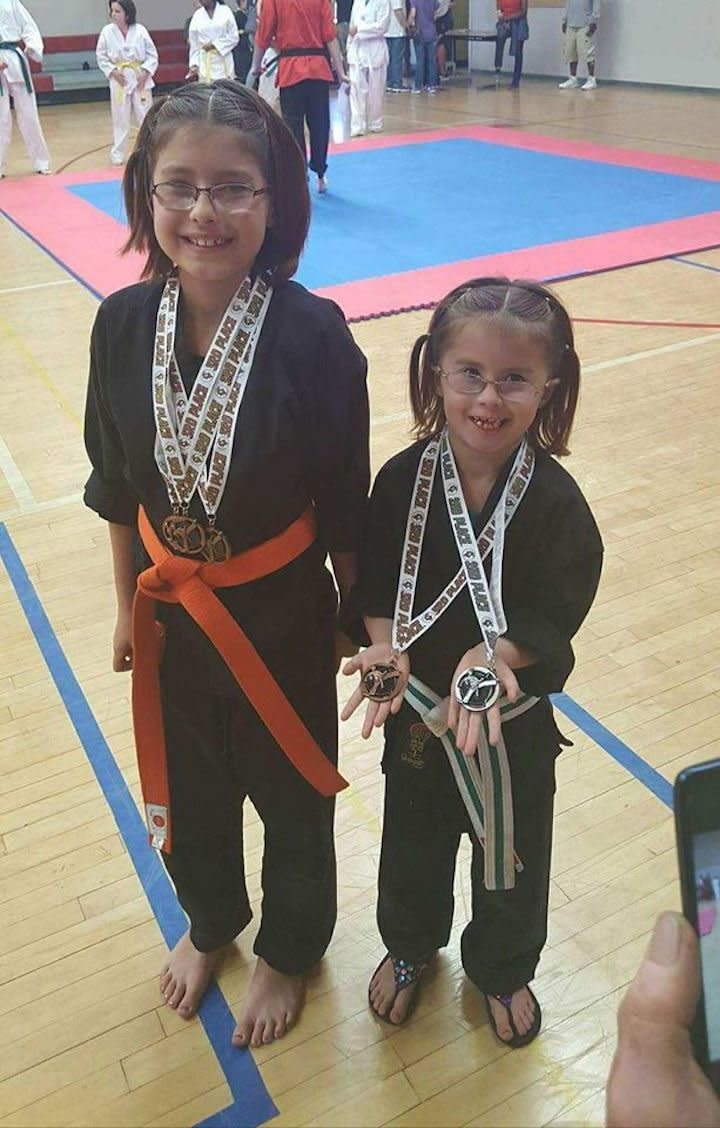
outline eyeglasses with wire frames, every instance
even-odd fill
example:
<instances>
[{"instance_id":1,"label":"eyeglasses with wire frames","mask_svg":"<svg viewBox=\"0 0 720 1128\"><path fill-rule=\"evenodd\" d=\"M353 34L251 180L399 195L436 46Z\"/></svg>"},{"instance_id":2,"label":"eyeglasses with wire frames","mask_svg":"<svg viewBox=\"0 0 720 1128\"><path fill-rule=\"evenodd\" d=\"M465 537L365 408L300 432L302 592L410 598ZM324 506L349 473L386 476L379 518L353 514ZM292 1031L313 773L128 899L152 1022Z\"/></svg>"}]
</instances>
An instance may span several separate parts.
<instances>
[{"instance_id":1,"label":"eyeglasses with wire frames","mask_svg":"<svg viewBox=\"0 0 720 1128\"><path fill-rule=\"evenodd\" d=\"M180 212L191 211L203 193L207 194L215 210L229 214L234 214L249 211L257 198L268 193L269 189L265 186L258 188L238 182L230 182L207 187L202 187L178 181L168 181L152 185L152 194L161 206L167 210Z\"/></svg>"},{"instance_id":2,"label":"eyeglasses with wire frames","mask_svg":"<svg viewBox=\"0 0 720 1128\"><path fill-rule=\"evenodd\" d=\"M467 366L450 371L446 370L439 365L434 365L434 371L446 380L451 389L461 395L476 396L483 394L487 386L491 385L502 399L511 402L521 402L541 397L545 389L558 383L557 379L547 380L540 385L535 384L521 373L509 372L493 380L486 379L475 367Z\"/></svg>"}]
</instances>

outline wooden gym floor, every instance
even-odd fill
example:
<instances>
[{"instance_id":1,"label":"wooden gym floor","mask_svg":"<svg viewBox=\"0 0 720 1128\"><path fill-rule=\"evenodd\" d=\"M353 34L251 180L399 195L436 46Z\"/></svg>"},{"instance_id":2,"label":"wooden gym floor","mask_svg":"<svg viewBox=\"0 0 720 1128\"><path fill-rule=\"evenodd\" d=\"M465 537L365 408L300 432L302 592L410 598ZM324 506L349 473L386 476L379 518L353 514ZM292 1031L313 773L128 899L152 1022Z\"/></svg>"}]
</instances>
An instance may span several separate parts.
<instances>
[{"instance_id":1,"label":"wooden gym floor","mask_svg":"<svg viewBox=\"0 0 720 1128\"><path fill-rule=\"evenodd\" d=\"M546 1016L544 1034L526 1052L506 1052L490 1035L478 996L463 981L455 936L408 1027L394 1031L372 1020L366 1008L366 982L382 952L373 919L380 824L379 739L363 744L355 722L343 730L342 762L354 786L340 797L337 825L341 917L328 956L312 981L303 1018L286 1039L253 1055L284 1125L601 1125L603 1088L612 1054L617 1003L636 967L656 912L678 904L672 821L665 802L562 715L559 722L576 742L559 759L550 934L535 986ZM187 1025L161 1005L156 981L165 946L114 821L7 574L0 572L0 1125L193 1125L233 1103L216 1056L198 1020ZM720 250L561 283L557 289L579 321L577 331L586 376L569 468L583 486L601 526L608 554L599 598L577 642L578 665L567 692L608 730L599 739L613 750L622 742L649 766L657 792L683 766L712 756L719 749L720 501L716 418L720 338ZM4 372L0 388L0 518L6 550L11 538L90 707L133 792L137 794L126 680L110 671L113 597L105 529L78 500L87 469L80 434L94 298L36 246L3 220L0 230L0 327ZM595 94L557 91L554 83L528 80L517 95L451 86L435 99L388 98L386 130L403 131L465 123L497 124L635 149L713 159L720 143L720 98L707 94L601 86ZM410 344L429 315L414 313L354 325L353 332L370 360L374 468L408 440L404 372ZM55 166L93 169L104 165L109 141L109 112L105 104L45 109L42 115ZM251 965L252 927L222 970L221 987L232 1008L240 1008ZM254 897L258 897L261 833L256 822L247 833L248 870ZM468 850L459 865L457 930L467 917ZM25 172L25 155L15 141L9 171Z\"/></svg>"}]
</instances>

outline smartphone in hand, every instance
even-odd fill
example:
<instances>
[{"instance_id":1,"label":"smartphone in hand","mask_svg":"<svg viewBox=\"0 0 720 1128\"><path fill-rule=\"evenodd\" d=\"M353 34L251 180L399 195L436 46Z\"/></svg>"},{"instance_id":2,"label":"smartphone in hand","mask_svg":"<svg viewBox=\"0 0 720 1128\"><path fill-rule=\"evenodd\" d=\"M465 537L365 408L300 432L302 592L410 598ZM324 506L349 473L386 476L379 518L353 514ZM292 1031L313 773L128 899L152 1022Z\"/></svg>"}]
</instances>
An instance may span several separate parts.
<instances>
[{"instance_id":1,"label":"smartphone in hand","mask_svg":"<svg viewBox=\"0 0 720 1128\"><path fill-rule=\"evenodd\" d=\"M702 989L692 1033L695 1056L716 1090L720 1095L720 758L685 769L677 776L674 787L674 805L683 912L698 934L701 959Z\"/></svg>"}]
</instances>

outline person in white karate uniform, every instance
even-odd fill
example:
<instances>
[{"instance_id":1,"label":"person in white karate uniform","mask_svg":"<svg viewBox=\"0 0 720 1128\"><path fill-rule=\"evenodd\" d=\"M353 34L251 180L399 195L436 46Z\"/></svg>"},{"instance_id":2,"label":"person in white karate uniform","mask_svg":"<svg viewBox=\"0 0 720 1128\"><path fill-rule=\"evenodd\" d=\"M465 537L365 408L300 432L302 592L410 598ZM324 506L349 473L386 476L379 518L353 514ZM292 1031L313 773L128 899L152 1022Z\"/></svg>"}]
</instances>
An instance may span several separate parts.
<instances>
[{"instance_id":1,"label":"person in white karate uniform","mask_svg":"<svg viewBox=\"0 0 720 1128\"><path fill-rule=\"evenodd\" d=\"M209 83L219 79L235 77L233 50L239 41L239 34L233 11L221 0L201 0L191 20L189 28L189 69L188 78L197 77L200 82Z\"/></svg>"},{"instance_id":2,"label":"person in white karate uniform","mask_svg":"<svg viewBox=\"0 0 720 1128\"><path fill-rule=\"evenodd\" d=\"M391 0L354 0L350 21L347 50L347 58L350 82L351 136L360 136L368 130L379 133L383 127L382 109L388 59L388 50L385 38L391 19Z\"/></svg>"},{"instance_id":3,"label":"person in white karate uniform","mask_svg":"<svg viewBox=\"0 0 720 1128\"><path fill-rule=\"evenodd\" d=\"M0 177L4 175L6 159L12 132L11 97L14 106L18 125L34 169L37 173L48 174L50 170L49 153L40 124L28 57L37 62L42 62L44 46L38 26L20 0L0 0Z\"/></svg>"},{"instance_id":4,"label":"person in white karate uniform","mask_svg":"<svg viewBox=\"0 0 720 1128\"><path fill-rule=\"evenodd\" d=\"M109 80L113 131L113 145L110 155L112 164L119 165L124 163L133 112L139 128L152 102L153 77L158 67L158 55L154 42L145 27L137 22L135 0L111 0L109 8L111 22L102 29L97 44L96 55L99 68Z\"/></svg>"}]
</instances>

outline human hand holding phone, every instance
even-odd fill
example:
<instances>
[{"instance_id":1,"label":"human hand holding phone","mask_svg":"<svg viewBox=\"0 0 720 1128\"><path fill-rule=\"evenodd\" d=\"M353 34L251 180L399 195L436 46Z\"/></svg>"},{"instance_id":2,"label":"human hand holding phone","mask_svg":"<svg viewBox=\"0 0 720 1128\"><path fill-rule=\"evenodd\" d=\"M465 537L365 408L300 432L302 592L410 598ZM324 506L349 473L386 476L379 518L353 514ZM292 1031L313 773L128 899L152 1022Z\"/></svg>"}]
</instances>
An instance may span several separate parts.
<instances>
[{"instance_id":1,"label":"human hand holding phone","mask_svg":"<svg viewBox=\"0 0 720 1128\"><path fill-rule=\"evenodd\" d=\"M691 925L678 914L669 912L661 915L656 923L645 957L621 1004L618 1015L618 1043L607 1085L607 1128L720 1128L720 1100L693 1055L690 1033L700 988L700 979L697 938Z\"/></svg>"},{"instance_id":2,"label":"human hand holding phone","mask_svg":"<svg viewBox=\"0 0 720 1128\"><path fill-rule=\"evenodd\" d=\"M720 1093L720 758L689 767L679 774L674 784L674 801L676 833L683 913L698 937L701 977L701 988L691 1036L695 1057L717 1092Z\"/></svg>"}]
</instances>

